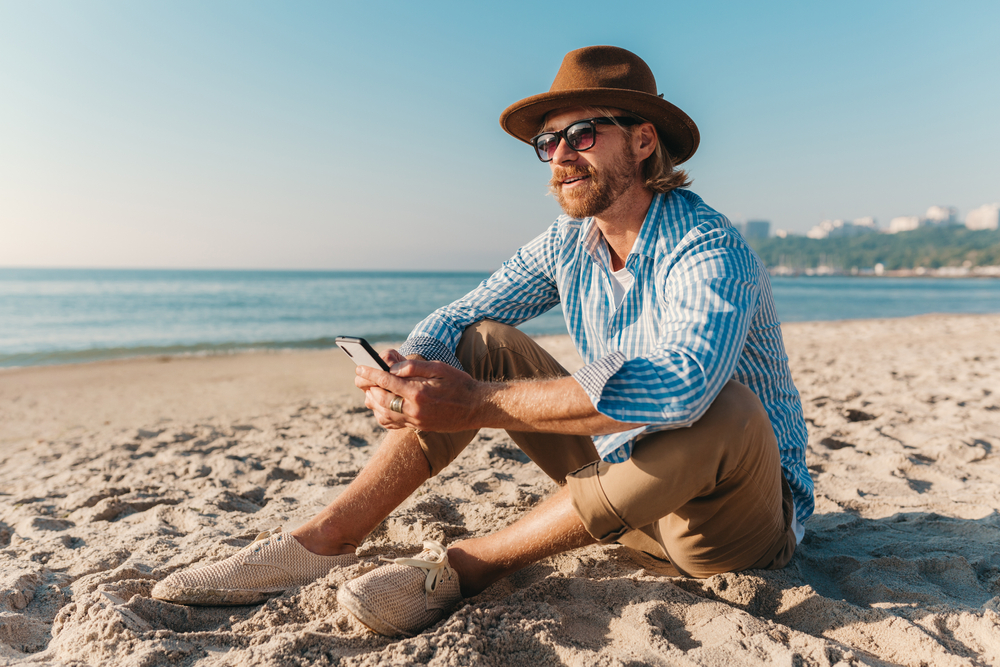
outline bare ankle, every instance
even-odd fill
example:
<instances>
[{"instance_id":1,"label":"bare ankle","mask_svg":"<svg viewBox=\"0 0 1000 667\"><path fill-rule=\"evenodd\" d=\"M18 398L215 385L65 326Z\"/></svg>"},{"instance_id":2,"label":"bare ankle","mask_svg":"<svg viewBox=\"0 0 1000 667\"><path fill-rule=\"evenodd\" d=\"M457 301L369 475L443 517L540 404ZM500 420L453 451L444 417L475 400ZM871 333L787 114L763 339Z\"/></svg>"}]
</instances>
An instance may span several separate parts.
<instances>
[{"instance_id":1,"label":"bare ankle","mask_svg":"<svg viewBox=\"0 0 1000 667\"><path fill-rule=\"evenodd\" d=\"M307 524L291 532L292 536L307 550L314 554L328 556L339 555L356 552L357 544L327 535L321 531L311 528Z\"/></svg>"},{"instance_id":2,"label":"bare ankle","mask_svg":"<svg viewBox=\"0 0 1000 667\"><path fill-rule=\"evenodd\" d=\"M462 546L462 542L448 548L448 558L449 564L458 574L462 596L468 598L480 593L500 577L489 577L484 570L484 563L478 558L470 554Z\"/></svg>"}]
</instances>

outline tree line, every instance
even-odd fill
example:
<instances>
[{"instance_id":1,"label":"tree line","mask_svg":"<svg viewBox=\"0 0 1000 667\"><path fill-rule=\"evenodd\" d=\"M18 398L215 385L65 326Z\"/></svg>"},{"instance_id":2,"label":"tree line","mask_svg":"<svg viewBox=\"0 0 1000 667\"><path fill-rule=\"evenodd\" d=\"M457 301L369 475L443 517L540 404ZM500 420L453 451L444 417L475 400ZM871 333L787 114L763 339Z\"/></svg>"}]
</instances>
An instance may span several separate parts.
<instances>
[{"instance_id":1,"label":"tree line","mask_svg":"<svg viewBox=\"0 0 1000 667\"><path fill-rule=\"evenodd\" d=\"M848 238L813 239L802 236L774 237L763 239L750 239L750 244L768 267L784 266L799 269L817 268L821 265L848 271L854 268L867 269L881 263L886 270L971 266L1000 266L1000 230L971 230L963 226L956 226L926 227L895 234L872 233Z\"/></svg>"}]
</instances>

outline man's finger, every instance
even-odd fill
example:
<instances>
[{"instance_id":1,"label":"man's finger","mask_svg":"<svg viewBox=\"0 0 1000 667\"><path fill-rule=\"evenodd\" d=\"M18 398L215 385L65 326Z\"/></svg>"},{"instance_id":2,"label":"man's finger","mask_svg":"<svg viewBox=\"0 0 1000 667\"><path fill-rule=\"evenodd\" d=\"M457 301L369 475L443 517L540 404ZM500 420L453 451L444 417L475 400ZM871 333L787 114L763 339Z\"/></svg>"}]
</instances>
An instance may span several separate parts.
<instances>
[{"instance_id":1,"label":"man's finger","mask_svg":"<svg viewBox=\"0 0 1000 667\"><path fill-rule=\"evenodd\" d=\"M373 387L377 387L378 386L367 379L357 374L354 381L357 388L366 391Z\"/></svg>"},{"instance_id":2,"label":"man's finger","mask_svg":"<svg viewBox=\"0 0 1000 667\"><path fill-rule=\"evenodd\" d=\"M406 404L406 400L397 395L387 391L379 387L375 387L366 392L366 399L370 399L373 404L372 409L383 412L394 420L398 420L404 417L403 409ZM393 403L396 399L400 399L399 410L392 410Z\"/></svg>"},{"instance_id":3,"label":"man's finger","mask_svg":"<svg viewBox=\"0 0 1000 667\"><path fill-rule=\"evenodd\" d=\"M393 399L398 397L380 388L376 387L366 392L365 406L373 411L374 415L381 426L395 429L407 426L404 415L398 412L392 411L390 406Z\"/></svg>"},{"instance_id":4,"label":"man's finger","mask_svg":"<svg viewBox=\"0 0 1000 667\"><path fill-rule=\"evenodd\" d=\"M363 378L383 389L391 393L404 396L407 391L407 383L394 375L381 370L368 367L359 366L357 370L358 376Z\"/></svg>"},{"instance_id":5,"label":"man's finger","mask_svg":"<svg viewBox=\"0 0 1000 667\"><path fill-rule=\"evenodd\" d=\"M390 403L394 395L377 386L376 386L366 391L366 396L370 399L373 404L372 409L376 407L388 411Z\"/></svg>"},{"instance_id":6,"label":"man's finger","mask_svg":"<svg viewBox=\"0 0 1000 667\"><path fill-rule=\"evenodd\" d=\"M411 378L415 377L428 378L442 378L457 374L462 372L442 362L436 361L426 361L408 360L393 367L393 375L400 378Z\"/></svg>"},{"instance_id":7,"label":"man's finger","mask_svg":"<svg viewBox=\"0 0 1000 667\"><path fill-rule=\"evenodd\" d=\"M396 349L390 349L385 351L380 355L385 362L391 367L395 364L405 360L405 357L399 353Z\"/></svg>"}]
</instances>

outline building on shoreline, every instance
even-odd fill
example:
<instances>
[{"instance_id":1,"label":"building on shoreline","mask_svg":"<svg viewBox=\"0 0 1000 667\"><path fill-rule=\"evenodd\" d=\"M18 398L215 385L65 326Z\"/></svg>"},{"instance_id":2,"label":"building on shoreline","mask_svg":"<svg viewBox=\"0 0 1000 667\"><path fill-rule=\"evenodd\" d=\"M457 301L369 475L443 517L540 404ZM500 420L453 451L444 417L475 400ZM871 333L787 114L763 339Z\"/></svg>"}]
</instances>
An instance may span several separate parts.
<instances>
[{"instance_id":1,"label":"building on shoreline","mask_svg":"<svg viewBox=\"0 0 1000 667\"><path fill-rule=\"evenodd\" d=\"M892 234L915 230L922 226L922 219L918 216L899 216L890 220L889 226L887 233Z\"/></svg>"},{"instance_id":2,"label":"building on shoreline","mask_svg":"<svg viewBox=\"0 0 1000 667\"><path fill-rule=\"evenodd\" d=\"M857 236L872 232L892 234L910 231L929 226L951 226L963 224L959 217L957 208L953 206L934 205L928 208L924 216L898 216L891 219L887 228L880 230L874 218L870 217L855 218L852 222L839 219L821 221L804 235L812 239L820 239ZM968 212L964 222L964 226L971 230L993 230L1000 229L1000 202L981 206ZM734 223L735 227L747 238L768 238L770 222L758 221L749 221L745 223ZM780 239L798 235L785 229L776 229L774 235ZM757 232L756 225L766 225L764 233Z\"/></svg>"},{"instance_id":3,"label":"building on shoreline","mask_svg":"<svg viewBox=\"0 0 1000 667\"><path fill-rule=\"evenodd\" d=\"M1000 277L1000 203L993 203L971 210L962 222L955 206L931 206L924 216L905 216L893 218L884 234L914 231L901 237L882 236L873 218L860 218L853 221L825 220L808 232L805 238L778 229L773 239L754 243L755 249L765 260L770 272L777 276L864 276L953 278ZM973 234L968 230L981 230Z\"/></svg>"},{"instance_id":4,"label":"building on shoreline","mask_svg":"<svg viewBox=\"0 0 1000 667\"><path fill-rule=\"evenodd\" d=\"M732 223L733 225L745 239L762 239L770 237L770 221L760 220L750 220L742 223L738 222Z\"/></svg>"},{"instance_id":5,"label":"building on shoreline","mask_svg":"<svg viewBox=\"0 0 1000 667\"><path fill-rule=\"evenodd\" d=\"M928 225L948 225L959 224L958 217L958 213L956 208L952 206L939 206L935 205L930 207L924 217Z\"/></svg>"},{"instance_id":6,"label":"building on shoreline","mask_svg":"<svg viewBox=\"0 0 1000 667\"><path fill-rule=\"evenodd\" d=\"M750 220L745 223L743 233L746 239L767 238L770 236L770 222L762 220Z\"/></svg>"},{"instance_id":7,"label":"building on shoreline","mask_svg":"<svg viewBox=\"0 0 1000 667\"><path fill-rule=\"evenodd\" d=\"M921 267L902 269L886 270L883 264L879 263L871 268L854 268L848 270L823 264L816 267L798 268L782 265L767 268L770 276L791 277L853 276L858 277L879 277L898 278L902 277L947 278L1000 278L1000 266L969 266L929 268Z\"/></svg>"},{"instance_id":8,"label":"building on shoreline","mask_svg":"<svg viewBox=\"0 0 1000 667\"><path fill-rule=\"evenodd\" d=\"M982 206L969 212L965 221L965 226L972 230L995 230L1000 228L1000 203L995 203Z\"/></svg>"},{"instance_id":9,"label":"building on shoreline","mask_svg":"<svg viewBox=\"0 0 1000 667\"><path fill-rule=\"evenodd\" d=\"M845 237L852 237L879 231L873 217L862 217L852 221L836 220L825 220L805 234L808 238L817 239Z\"/></svg>"},{"instance_id":10,"label":"building on shoreline","mask_svg":"<svg viewBox=\"0 0 1000 667\"><path fill-rule=\"evenodd\" d=\"M951 206L931 206L923 217L915 216L902 216L891 219L887 232L892 234L916 229L926 226L945 226L962 224L958 218L958 212L956 208ZM995 229L1000 228L1000 203L993 203L984 205L969 212L965 218L964 225L970 230Z\"/></svg>"}]
</instances>

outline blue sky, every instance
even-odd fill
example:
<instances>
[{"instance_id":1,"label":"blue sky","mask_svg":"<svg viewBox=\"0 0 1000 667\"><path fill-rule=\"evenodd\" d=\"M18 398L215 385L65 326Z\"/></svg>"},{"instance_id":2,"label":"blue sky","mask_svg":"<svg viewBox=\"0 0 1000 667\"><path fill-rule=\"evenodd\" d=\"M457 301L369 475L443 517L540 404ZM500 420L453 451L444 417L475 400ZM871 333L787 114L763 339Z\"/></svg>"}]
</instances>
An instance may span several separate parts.
<instances>
[{"instance_id":1,"label":"blue sky","mask_svg":"<svg viewBox=\"0 0 1000 667\"><path fill-rule=\"evenodd\" d=\"M823 219L874 216L884 226L895 215L920 215L933 204L958 206L960 213L1000 199L1000 53L996 40L1000 2L698 2L613 3L327 2L28 2L0 1L0 266L43 266L491 270L554 220L559 208L545 190L549 169L498 127L499 112L520 98L547 90L566 51L590 44L613 44L633 50L650 64L662 93L697 121L702 147L686 166L695 180L692 189L733 220L760 219L801 234Z\"/></svg>"}]
</instances>

